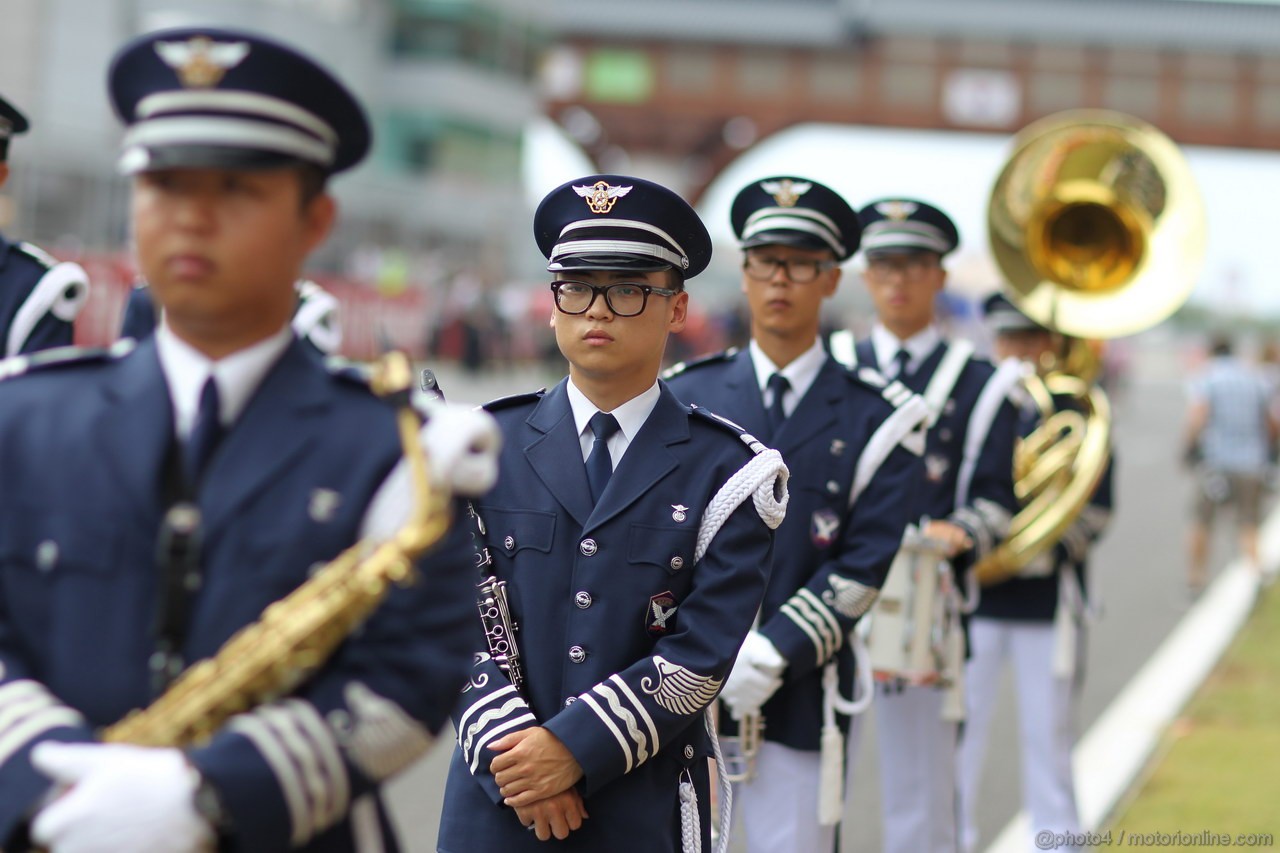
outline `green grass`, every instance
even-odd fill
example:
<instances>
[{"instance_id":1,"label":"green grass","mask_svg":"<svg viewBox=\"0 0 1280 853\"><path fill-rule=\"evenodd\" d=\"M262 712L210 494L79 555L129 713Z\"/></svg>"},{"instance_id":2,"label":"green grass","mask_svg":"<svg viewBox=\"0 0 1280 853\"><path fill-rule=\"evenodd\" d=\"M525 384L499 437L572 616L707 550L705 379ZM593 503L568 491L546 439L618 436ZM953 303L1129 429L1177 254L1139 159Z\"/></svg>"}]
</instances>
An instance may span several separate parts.
<instances>
[{"instance_id":1,"label":"green grass","mask_svg":"<svg viewBox=\"0 0 1280 853\"><path fill-rule=\"evenodd\" d=\"M1127 835L1157 833L1271 834L1271 844L1254 844L1251 849L1280 849L1280 587L1279 583L1263 592L1255 611L1213 672L1163 737L1137 791L1116 811L1109 828ZM1220 849L1224 846L1182 846L1181 850Z\"/></svg>"}]
</instances>

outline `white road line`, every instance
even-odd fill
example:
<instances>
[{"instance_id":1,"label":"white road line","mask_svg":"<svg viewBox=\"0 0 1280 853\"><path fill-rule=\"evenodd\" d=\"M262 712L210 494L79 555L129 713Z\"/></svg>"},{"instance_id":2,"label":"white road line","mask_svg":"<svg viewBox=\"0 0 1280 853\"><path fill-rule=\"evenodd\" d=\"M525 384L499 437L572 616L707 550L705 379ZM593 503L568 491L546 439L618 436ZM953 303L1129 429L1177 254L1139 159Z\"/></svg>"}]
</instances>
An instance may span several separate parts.
<instances>
[{"instance_id":1,"label":"white road line","mask_svg":"<svg viewBox=\"0 0 1280 853\"><path fill-rule=\"evenodd\" d=\"M1162 733L1209 674L1246 619L1256 598L1257 584L1252 571L1239 559L1223 570L1145 664L1094 723L1072 752L1082 831L1098 830L1142 770ZM1017 813L985 853L1024 853L1034 849L1029 819L1025 811ZM1280 509L1268 518L1261 532L1260 547L1264 564L1273 565L1280 561Z\"/></svg>"}]
</instances>

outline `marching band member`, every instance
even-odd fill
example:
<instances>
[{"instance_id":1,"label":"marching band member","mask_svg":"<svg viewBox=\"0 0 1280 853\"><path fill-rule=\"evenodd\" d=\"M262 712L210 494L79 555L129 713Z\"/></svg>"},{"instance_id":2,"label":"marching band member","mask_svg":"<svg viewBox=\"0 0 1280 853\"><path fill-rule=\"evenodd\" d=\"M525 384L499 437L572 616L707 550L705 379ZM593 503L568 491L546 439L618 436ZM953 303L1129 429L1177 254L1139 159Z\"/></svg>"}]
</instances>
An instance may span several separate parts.
<instances>
[{"instance_id":1,"label":"marching band member","mask_svg":"<svg viewBox=\"0 0 1280 853\"><path fill-rule=\"evenodd\" d=\"M715 414L682 404L658 377L666 338L684 326L689 298L684 283L706 267L712 250L707 230L689 205L665 187L623 175L595 175L561 185L543 200L533 220L537 244L548 259L556 305L550 320L570 375L553 388L489 403L504 435L498 484L477 507L492 573L507 584L523 678L511 678L477 636L477 665L454 716L459 740L448 775L438 848L449 853L538 850L554 835L558 851L710 851L709 760L713 751L705 711L721 688L761 601L770 567L773 533L785 510L785 471L780 456Z\"/></svg>"},{"instance_id":2,"label":"marching band member","mask_svg":"<svg viewBox=\"0 0 1280 853\"><path fill-rule=\"evenodd\" d=\"M706 406L730 418L783 454L791 474L789 515L777 533L774 564L756 629L748 635L721 696L733 721L721 717L722 733L756 714L764 719L763 738L751 778L735 785L734 799L750 853L833 851L836 822L819 821L820 744L824 730L824 671L838 666L842 694L852 694L853 657L847 638L852 626L874 600L909 522L919 479L925 409L922 400L868 367L851 372L824 351L819 335L821 307L840 285L841 264L857 250L861 231L856 212L836 193L814 180L776 176L750 184L736 196L730 216L744 253L742 285L750 309L752 338L747 349L729 351L671 370L670 387L681 399ZM836 737L836 784L842 780L844 739ZM915 435L915 454L901 445Z\"/></svg>"},{"instance_id":3,"label":"marching band member","mask_svg":"<svg viewBox=\"0 0 1280 853\"><path fill-rule=\"evenodd\" d=\"M295 284L295 306L291 320L291 325L297 337L315 348L323 356L337 355L342 341L342 333L339 314L340 304L335 296L310 279L299 279ZM156 307L147 284L142 280L131 289L122 316L120 336L141 340L153 332L158 323Z\"/></svg>"},{"instance_id":4,"label":"marching band member","mask_svg":"<svg viewBox=\"0 0 1280 853\"><path fill-rule=\"evenodd\" d=\"M950 218L934 206L914 199L890 198L868 204L858 214L863 227L862 247L866 260L865 281L878 315L870 337L855 345L856 362L876 368L923 396L930 409L924 463L924 480L911 516L930 519L923 534L944 545L960 589L966 588L966 566L1002 541L1015 508L1012 464L1017 415L1006 395L1020 374L1016 371L998 371L988 362L975 356L968 342L945 340L935 322L935 301L947 282L942 259L958 246L958 233ZM943 719L944 691L937 686L892 680L879 686L874 699L880 760L885 852L890 853L952 853L957 849L956 808L956 769L957 721ZM850 745L856 749L857 721Z\"/></svg>"},{"instance_id":5,"label":"marching band member","mask_svg":"<svg viewBox=\"0 0 1280 853\"><path fill-rule=\"evenodd\" d=\"M1075 743L1074 721L1081 685L1087 553L1110 521L1112 501L1112 468L1109 463L1087 506L1057 544L1036 558L1018 576L985 588L969 626L971 655L966 672L966 719L959 755L962 848L967 852L977 848L978 832L975 817L984 758L1004 662L1012 662L1018 707L1022 769L1023 804L1030 816L1032 831L1080 834L1070 754ZM1026 316L1000 293L986 299L983 310L994 339L995 355L1000 359L1013 358L1034 366L1055 348L1055 334ZM1021 413L1023 435L1039 425L1041 414L1029 401ZM1054 395L1054 407L1079 406L1070 395Z\"/></svg>"},{"instance_id":6,"label":"marching band member","mask_svg":"<svg viewBox=\"0 0 1280 853\"><path fill-rule=\"evenodd\" d=\"M139 264L165 314L154 336L102 350L43 353L0 363L0 465L6 484L0 495L0 842L9 851L35 844L51 852L394 849L377 791L382 781L420 755L446 720L468 668L464 633L473 609L468 535L461 524L418 566L424 577L415 587L397 589L309 680L279 700L235 715L206 742L187 750L95 743L96 731L151 701L185 665L210 656L232 635L366 533L396 527L394 493L381 491L403 455L394 412L355 372L326 369L288 326L300 267L331 229L337 208L325 189L329 176L357 164L369 146L369 128L360 104L328 71L289 48L245 32L194 28L151 32L120 49L109 71L112 104L127 126L120 168L132 177L132 228ZM424 429L451 442L460 430L484 439L486 421L474 412L442 413Z\"/></svg>"},{"instance_id":7,"label":"marching band member","mask_svg":"<svg viewBox=\"0 0 1280 853\"><path fill-rule=\"evenodd\" d=\"M75 263L57 261L36 246L23 242L10 243L0 234L0 358L73 344L73 321L88 298L89 286L86 272ZM29 123L25 116L0 96L0 189L9 177L8 151L12 137L27 132Z\"/></svg>"}]
</instances>

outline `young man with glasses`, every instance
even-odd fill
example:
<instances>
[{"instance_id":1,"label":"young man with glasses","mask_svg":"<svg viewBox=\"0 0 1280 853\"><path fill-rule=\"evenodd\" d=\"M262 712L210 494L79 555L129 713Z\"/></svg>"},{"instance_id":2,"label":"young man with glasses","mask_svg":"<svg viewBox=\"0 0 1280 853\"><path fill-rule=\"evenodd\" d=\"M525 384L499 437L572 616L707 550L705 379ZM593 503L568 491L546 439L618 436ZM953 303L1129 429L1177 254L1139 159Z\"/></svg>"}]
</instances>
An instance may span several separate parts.
<instances>
[{"instance_id":1,"label":"young man with glasses","mask_svg":"<svg viewBox=\"0 0 1280 853\"><path fill-rule=\"evenodd\" d=\"M22 242L9 242L0 233L0 358L73 344L73 321L88 298L89 287L86 273L78 264L67 262L60 263L33 244ZM27 132L30 126L26 116L0 96L0 189L4 186L9 176L8 151L13 137Z\"/></svg>"},{"instance_id":2,"label":"young man with glasses","mask_svg":"<svg viewBox=\"0 0 1280 853\"><path fill-rule=\"evenodd\" d=\"M1017 368L997 370L987 361L973 357L973 347L965 341L947 341L936 323L935 305L948 277L941 260L958 246L958 233L950 218L938 208L916 199L890 198L870 203L859 212L866 262L865 281L878 315L870 336L851 349L857 363L876 367L923 397L929 409L923 480L910 515L915 522L925 521L924 534L941 543L953 569L954 588L967 591L968 567L1002 541L1017 505L1013 489L1013 449L1016 436L1016 411L1006 396L1019 377ZM943 719L944 691L937 683L916 683L894 677L880 682L875 697L884 823L884 850L888 853L953 853L957 849L956 810L956 775L957 719Z\"/></svg>"},{"instance_id":3,"label":"young man with glasses","mask_svg":"<svg viewBox=\"0 0 1280 853\"><path fill-rule=\"evenodd\" d=\"M820 336L821 308L840 285L840 264L858 249L861 230L855 211L834 191L809 178L773 177L748 184L733 201L730 217L744 253L741 287L751 311L751 344L673 369L668 382L681 399L718 410L783 454L791 474L791 501L785 523L779 528L774 566L757 624L744 643L723 693L722 731L729 735L763 718L763 740L748 778L735 786L736 811L749 853L832 851L835 841L835 819L819 820L819 797L833 797L839 814L840 790L820 791L823 741L840 779L846 716L835 717L836 692L851 695L854 669L849 631L876 598L910 517L915 487L922 475L918 453L924 434L915 431L924 419L923 401L871 370L849 371L825 352Z\"/></svg>"},{"instance_id":4,"label":"young man with glasses","mask_svg":"<svg viewBox=\"0 0 1280 853\"><path fill-rule=\"evenodd\" d=\"M450 768L438 846L445 853L539 850L554 836L559 850L660 852L710 850L709 759L713 753L704 713L721 688L761 600L772 557L773 531L786 509L785 470L779 456L713 413L681 404L658 378L666 337L684 326L689 297L683 285L707 266L712 248L705 228L689 205L665 187L623 175L594 175L562 185L545 197L534 217L535 238L547 259L556 306L550 320L570 373L557 387L489 403L505 437L497 486L477 507L486 569L506 585L510 617L523 678L477 630L475 669L455 714L460 746Z\"/></svg>"}]
</instances>

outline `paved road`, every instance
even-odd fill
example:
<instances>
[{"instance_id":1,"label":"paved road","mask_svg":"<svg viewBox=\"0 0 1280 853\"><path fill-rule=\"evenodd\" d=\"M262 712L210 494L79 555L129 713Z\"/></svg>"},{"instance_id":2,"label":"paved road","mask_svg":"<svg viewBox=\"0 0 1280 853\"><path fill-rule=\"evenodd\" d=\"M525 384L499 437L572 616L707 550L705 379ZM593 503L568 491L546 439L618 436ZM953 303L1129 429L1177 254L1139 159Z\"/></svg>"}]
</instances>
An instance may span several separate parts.
<instances>
[{"instance_id":1,"label":"paved road","mask_svg":"<svg viewBox=\"0 0 1280 853\"><path fill-rule=\"evenodd\" d=\"M1115 400L1117 515L1110 533L1098 549L1093 569L1093 587L1103 615L1091 630L1081 711L1081 732L1089 725L1139 668L1186 610L1182 525L1190 499L1190 483L1176 466L1183 406L1183 359L1177 347L1161 339L1143 341L1136 353L1129 392ZM980 820L983 842L990 842L1018 809L1020 788L1012 691L1006 677L1003 698L993 725L992 750L984 777ZM391 795L409 852L433 850L450 744L444 743L394 784ZM851 805L846 816L843 853L880 849L879 804L874 736L866 737ZM470 377L445 365L437 368L444 390L456 401L475 402L544 385L559 378L532 370ZM1215 564L1222 564L1229 552L1229 542L1217 542Z\"/></svg>"}]
</instances>

